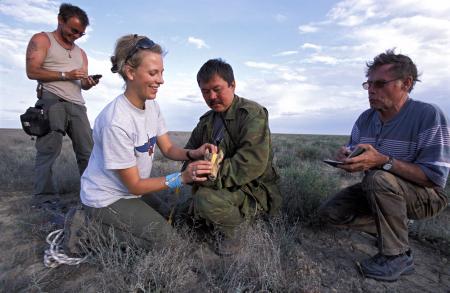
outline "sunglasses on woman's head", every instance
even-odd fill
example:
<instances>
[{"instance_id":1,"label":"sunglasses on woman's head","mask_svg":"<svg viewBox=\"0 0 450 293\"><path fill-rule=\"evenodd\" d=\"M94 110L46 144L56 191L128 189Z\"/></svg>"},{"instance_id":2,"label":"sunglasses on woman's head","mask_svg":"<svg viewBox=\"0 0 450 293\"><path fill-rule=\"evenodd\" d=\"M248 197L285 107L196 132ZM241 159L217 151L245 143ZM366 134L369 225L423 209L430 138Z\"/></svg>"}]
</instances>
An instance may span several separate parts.
<instances>
[{"instance_id":1,"label":"sunglasses on woman's head","mask_svg":"<svg viewBox=\"0 0 450 293\"><path fill-rule=\"evenodd\" d=\"M151 49L152 47L156 45L153 41L146 37L141 39L135 44L135 45L133 48L128 54L125 60L125 63L135 54L137 53L139 49Z\"/></svg>"}]
</instances>

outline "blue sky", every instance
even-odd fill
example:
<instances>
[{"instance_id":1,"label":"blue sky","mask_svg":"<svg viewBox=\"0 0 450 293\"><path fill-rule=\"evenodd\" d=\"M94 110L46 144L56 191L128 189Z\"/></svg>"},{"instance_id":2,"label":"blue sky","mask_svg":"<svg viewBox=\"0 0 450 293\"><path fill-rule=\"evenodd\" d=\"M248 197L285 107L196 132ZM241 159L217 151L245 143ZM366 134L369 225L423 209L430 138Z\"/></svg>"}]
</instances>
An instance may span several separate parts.
<instances>
[{"instance_id":1,"label":"blue sky","mask_svg":"<svg viewBox=\"0 0 450 293\"><path fill-rule=\"evenodd\" d=\"M428 0L414 0L274 1L262 0L236 1L184 1L180 0L132 1L105 1L71 1L86 11L91 22L86 35L77 41L89 57L89 74L103 74L100 85L84 93L91 125L102 108L123 91L123 82L117 75L110 73L110 59L116 39L127 33L145 34L160 44L169 52L165 57L165 84L161 87L157 98L170 130L190 131L196 125L199 116L207 110L196 83L196 74L201 65L211 58L221 57L233 66L237 84L236 94L256 101L268 108L272 133L348 134L358 115L368 107L367 92L360 87L365 78L365 62L387 49L396 48L396 52L408 55L415 61L422 76L411 95L412 98L438 104L448 116L450 107L450 1ZM0 128L20 128L19 114L35 103L35 81L28 80L25 73L25 54L27 43L33 34L42 31L53 31L56 27L60 1L46 0L0 0Z\"/></svg>"}]
</instances>

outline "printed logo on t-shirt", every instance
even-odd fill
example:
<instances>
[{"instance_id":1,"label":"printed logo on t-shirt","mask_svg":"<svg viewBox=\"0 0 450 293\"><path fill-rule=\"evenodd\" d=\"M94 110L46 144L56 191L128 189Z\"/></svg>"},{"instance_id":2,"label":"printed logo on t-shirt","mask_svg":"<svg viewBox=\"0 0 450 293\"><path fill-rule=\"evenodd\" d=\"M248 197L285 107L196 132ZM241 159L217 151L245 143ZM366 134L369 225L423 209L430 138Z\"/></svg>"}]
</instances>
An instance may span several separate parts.
<instances>
[{"instance_id":1,"label":"printed logo on t-shirt","mask_svg":"<svg viewBox=\"0 0 450 293\"><path fill-rule=\"evenodd\" d=\"M152 155L154 151L154 147L157 139L156 136L151 137L153 138L149 138L147 142L140 146L135 147L135 150L142 153L148 152L149 156L151 156Z\"/></svg>"}]
</instances>

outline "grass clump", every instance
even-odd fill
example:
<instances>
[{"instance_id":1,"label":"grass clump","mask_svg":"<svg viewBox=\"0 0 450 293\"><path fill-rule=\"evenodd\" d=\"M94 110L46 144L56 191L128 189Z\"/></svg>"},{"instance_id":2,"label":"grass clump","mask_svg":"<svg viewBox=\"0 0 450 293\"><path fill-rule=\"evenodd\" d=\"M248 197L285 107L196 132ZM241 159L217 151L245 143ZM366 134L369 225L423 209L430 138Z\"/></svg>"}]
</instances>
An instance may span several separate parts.
<instances>
[{"instance_id":1,"label":"grass clump","mask_svg":"<svg viewBox=\"0 0 450 293\"><path fill-rule=\"evenodd\" d=\"M339 177L333 172L323 172L316 162L304 162L297 164L293 164L286 168L280 169L281 182L280 187L283 197L283 212L287 214L290 219L297 219L301 221L309 221L313 219L316 211L322 201L328 196L339 190Z\"/></svg>"},{"instance_id":2,"label":"grass clump","mask_svg":"<svg viewBox=\"0 0 450 293\"><path fill-rule=\"evenodd\" d=\"M161 241L165 245L146 245L139 239L132 236L129 232L119 231L111 227L105 229L98 223L93 221L85 233L84 251L91 255L90 262L98 267L99 271L95 278L96 290L103 292L179 292L195 279L192 269L194 260L190 255L190 246L189 235L184 233L183 237L175 233L169 235Z\"/></svg>"}]
</instances>

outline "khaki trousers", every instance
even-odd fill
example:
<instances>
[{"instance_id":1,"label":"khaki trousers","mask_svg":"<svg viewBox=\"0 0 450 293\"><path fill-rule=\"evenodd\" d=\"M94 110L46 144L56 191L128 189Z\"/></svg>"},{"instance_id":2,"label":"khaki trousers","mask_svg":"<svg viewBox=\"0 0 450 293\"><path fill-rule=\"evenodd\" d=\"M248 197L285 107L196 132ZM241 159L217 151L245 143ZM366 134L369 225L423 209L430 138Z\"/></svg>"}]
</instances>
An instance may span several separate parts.
<instances>
[{"instance_id":1,"label":"khaki trousers","mask_svg":"<svg viewBox=\"0 0 450 293\"><path fill-rule=\"evenodd\" d=\"M150 244L162 245L162 243L173 229L162 216L140 198L133 198L131 199L121 199L106 207L102 208L95 208L84 206L89 216L103 224L105 228L114 227L120 240L121 240L131 233L137 240L138 245L148 248Z\"/></svg>"},{"instance_id":2,"label":"khaki trousers","mask_svg":"<svg viewBox=\"0 0 450 293\"><path fill-rule=\"evenodd\" d=\"M447 206L447 198L442 188L429 188L420 186L382 170L375 170L368 172L360 183L345 188L324 202L319 209L319 216L324 220L334 225L343 226L371 233L378 235L378 244L379 252L385 255L395 255L403 253L409 249L408 232L408 219L422 219L435 216Z\"/></svg>"}]
</instances>

